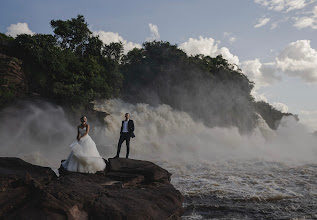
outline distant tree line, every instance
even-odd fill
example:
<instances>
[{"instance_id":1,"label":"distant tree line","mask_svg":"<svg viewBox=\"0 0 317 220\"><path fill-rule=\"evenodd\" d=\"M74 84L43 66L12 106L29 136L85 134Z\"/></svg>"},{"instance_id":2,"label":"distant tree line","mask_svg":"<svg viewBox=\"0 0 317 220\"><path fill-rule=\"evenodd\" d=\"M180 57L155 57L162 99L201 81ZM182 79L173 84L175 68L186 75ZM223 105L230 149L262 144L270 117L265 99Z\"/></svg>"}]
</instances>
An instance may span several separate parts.
<instances>
[{"instance_id":1,"label":"distant tree line","mask_svg":"<svg viewBox=\"0 0 317 220\"><path fill-rule=\"evenodd\" d=\"M0 36L0 52L19 59L23 61L23 70L26 76L29 92L36 93L46 98L62 104L71 106L74 111L83 111L92 100L115 98L121 98L132 103L144 102L155 106L162 103L170 105L176 109L188 112L196 119L200 120L209 126L236 126L242 131L248 131L255 127L258 113L266 120L271 128L275 128L274 121L279 120L284 114L271 107L268 103L256 103L250 93L254 84L247 78L237 66L231 64L221 56L213 57L201 55L189 56L175 45L161 41L145 42L140 50L136 48L124 55L122 43L116 43L104 44L97 36L93 36L83 16L79 15L67 21L57 20L52 20L51 24L54 34L18 35L15 39L2 34ZM5 105L13 94L14 87L5 86L0 88L1 104Z\"/></svg>"}]
</instances>

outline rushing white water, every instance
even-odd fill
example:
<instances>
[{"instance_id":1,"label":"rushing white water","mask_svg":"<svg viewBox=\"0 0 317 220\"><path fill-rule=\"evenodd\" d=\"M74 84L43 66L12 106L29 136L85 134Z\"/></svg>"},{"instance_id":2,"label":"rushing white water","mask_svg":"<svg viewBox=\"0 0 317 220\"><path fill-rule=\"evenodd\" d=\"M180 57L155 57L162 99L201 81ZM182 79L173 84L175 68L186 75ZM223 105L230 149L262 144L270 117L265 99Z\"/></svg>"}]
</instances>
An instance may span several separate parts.
<instances>
[{"instance_id":1,"label":"rushing white water","mask_svg":"<svg viewBox=\"0 0 317 220\"><path fill-rule=\"evenodd\" d=\"M0 156L18 157L34 164L53 167L58 167L60 163L60 159L64 159L69 151L68 145L75 139L77 132L69 122L62 108L58 106L54 106L45 102L39 103L23 103L15 107L11 107L3 110L0 115L1 124L0 125L0 138L2 145L0 149Z\"/></svg>"},{"instance_id":2,"label":"rushing white water","mask_svg":"<svg viewBox=\"0 0 317 220\"><path fill-rule=\"evenodd\" d=\"M203 123L194 121L187 113L174 110L169 105L161 105L157 107L152 107L146 104L141 104L133 105L124 103L120 100L108 100L104 102L95 104L95 109L99 111L103 111L111 114L105 120L107 124L104 136L104 142L107 142L108 148L116 148L116 143L118 139L119 131L125 112L129 112L132 118L135 122L136 129L135 133L138 138L132 139L132 149L131 156L139 158L144 157L157 158L165 160L170 160L185 161L187 164L195 161L221 161L233 159L262 159L270 161L293 162L314 162L317 158L316 137L306 131L304 126L299 123L292 117L287 117L283 118L277 131L270 130L263 120L259 119L259 127L248 135L241 135L236 127L227 128L221 128L217 127L213 128L206 127Z\"/></svg>"},{"instance_id":3,"label":"rushing white water","mask_svg":"<svg viewBox=\"0 0 317 220\"><path fill-rule=\"evenodd\" d=\"M186 196L185 205L187 211L182 219L194 219L215 218L216 209L225 210L216 218L233 219L248 219L248 213L256 213L250 219L259 218L317 218L315 214L316 205L310 205L317 198L317 162L317 138L308 132L304 126L299 123L292 117L283 118L277 130L273 131L269 129L263 119L259 119L258 128L248 135L240 135L237 128L208 128L201 122L196 122L187 113L176 111L166 105L161 105L155 108L145 104L130 105L119 100L109 100L95 105L96 110L105 111L111 115L105 118L108 125L105 130L105 137L111 149L115 149L120 123L125 113L129 111L136 126L136 138L132 140L132 149L131 156L135 158L152 160L167 169L173 174L172 183ZM236 203L240 204L236 210L226 207L237 207Z\"/></svg>"},{"instance_id":4,"label":"rushing white water","mask_svg":"<svg viewBox=\"0 0 317 220\"><path fill-rule=\"evenodd\" d=\"M88 120L91 125L91 134L102 157L107 158L115 156L121 122L124 118L124 113L129 112L135 124L135 138L131 140L130 158L134 158L153 161L167 169L173 174L172 182L186 197L185 203L186 211L184 219L194 219L211 218L206 210L216 214L220 206L228 213L222 214L228 218L240 218L249 214L237 215L231 213L242 213L245 209L254 214L251 219L262 213L270 218L278 217L314 218L314 211L317 205L312 205L317 196L317 137L309 133L305 127L291 117L283 118L277 130L273 132L261 118L258 128L248 135L241 135L236 127L224 128L217 127L213 128L206 127L203 122L194 121L187 113L174 110L169 106L163 105L152 107L146 104L131 105L116 99L95 103L95 109L111 114L105 118L106 126L98 126ZM35 164L50 166L54 168L58 167L61 159L65 159L70 150L68 146L76 137L76 124L71 124L61 108L47 104L42 105L28 105L21 109L9 109L1 113L0 137L3 142L0 152L0 156L13 156L20 157ZM125 156L125 145L120 153ZM242 208L236 204L242 204L246 207ZM237 208L230 211L228 207ZM269 202L275 202L273 206Z\"/></svg>"}]
</instances>

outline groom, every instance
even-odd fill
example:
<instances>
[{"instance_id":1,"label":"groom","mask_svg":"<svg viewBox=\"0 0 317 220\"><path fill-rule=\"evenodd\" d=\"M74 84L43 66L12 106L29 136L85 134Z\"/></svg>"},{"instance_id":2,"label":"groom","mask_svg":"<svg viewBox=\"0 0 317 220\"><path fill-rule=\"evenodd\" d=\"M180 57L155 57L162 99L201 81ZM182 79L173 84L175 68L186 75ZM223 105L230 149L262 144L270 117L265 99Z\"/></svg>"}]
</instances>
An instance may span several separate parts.
<instances>
[{"instance_id":1,"label":"groom","mask_svg":"<svg viewBox=\"0 0 317 220\"><path fill-rule=\"evenodd\" d=\"M130 139L131 137L133 138L135 137L134 132L134 124L133 120L128 119L130 118L130 117L129 113L126 113L125 115L125 119L126 120L122 121L122 124L120 132L120 138L118 143L117 154L115 157L116 158L118 158L120 153L122 143L125 141L126 141L127 150L126 153L126 158L128 158L129 154L130 143Z\"/></svg>"}]
</instances>

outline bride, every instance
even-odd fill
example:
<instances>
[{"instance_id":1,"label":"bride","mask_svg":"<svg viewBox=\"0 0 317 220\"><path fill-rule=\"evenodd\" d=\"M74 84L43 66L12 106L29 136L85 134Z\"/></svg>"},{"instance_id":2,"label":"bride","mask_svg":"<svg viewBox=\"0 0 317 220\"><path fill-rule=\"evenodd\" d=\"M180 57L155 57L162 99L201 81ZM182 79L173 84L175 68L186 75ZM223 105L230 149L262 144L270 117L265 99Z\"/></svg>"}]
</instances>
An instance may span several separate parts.
<instances>
[{"instance_id":1,"label":"bride","mask_svg":"<svg viewBox=\"0 0 317 220\"><path fill-rule=\"evenodd\" d=\"M96 147L95 143L89 135L88 135L90 127L87 123L87 119L84 115L81 119L81 123L78 127L77 141L71 144L70 147L72 151L69 155L66 161L62 162L62 166L67 170L70 171L86 173L94 173L105 169L105 163L103 159L100 155Z\"/></svg>"}]
</instances>

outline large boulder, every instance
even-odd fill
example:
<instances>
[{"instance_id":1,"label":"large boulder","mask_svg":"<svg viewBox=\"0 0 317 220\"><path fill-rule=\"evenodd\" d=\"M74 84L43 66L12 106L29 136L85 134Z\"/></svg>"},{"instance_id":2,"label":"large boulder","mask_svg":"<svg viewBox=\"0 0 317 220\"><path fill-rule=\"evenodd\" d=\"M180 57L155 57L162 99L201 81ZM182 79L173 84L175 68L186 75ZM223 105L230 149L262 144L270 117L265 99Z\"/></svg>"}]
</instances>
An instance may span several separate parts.
<instances>
[{"instance_id":1,"label":"large boulder","mask_svg":"<svg viewBox=\"0 0 317 220\"><path fill-rule=\"evenodd\" d=\"M160 182L169 183L170 181L171 174L166 170L162 168L151 162L147 161L136 160L121 158L115 158L113 159L109 159L109 163L107 165L107 171L109 174L112 173L136 174L139 174L145 177L144 181L148 183L155 182Z\"/></svg>"},{"instance_id":2,"label":"large boulder","mask_svg":"<svg viewBox=\"0 0 317 220\"><path fill-rule=\"evenodd\" d=\"M0 219L11 215L18 212L18 210L34 198L35 198L37 193L41 191L45 186L57 178L56 174L49 168L45 167L41 167L30 164L18 158L0 158Z\"/></svg>"},{"instance_id":3,"label":"large boulder","mask_svg":"<svg viewBox=\"0 0 317 220\"><path fill-rule=\"evenodd\" d=\"M63 171L59 177L57 178L54 172L49 168L40 167L29 164L19 159L13 158L0 158L0 218L13 219L117 219L179 219L183 211L182 205L183 197L169 182L171 174L167 171L156 165L150 162L137 160L125 159L109 159L106 171L97 172L96 174L87 174Z\"/></svg>"}]
</instances>

